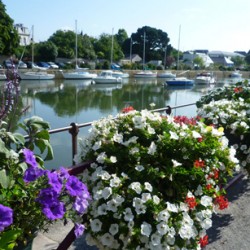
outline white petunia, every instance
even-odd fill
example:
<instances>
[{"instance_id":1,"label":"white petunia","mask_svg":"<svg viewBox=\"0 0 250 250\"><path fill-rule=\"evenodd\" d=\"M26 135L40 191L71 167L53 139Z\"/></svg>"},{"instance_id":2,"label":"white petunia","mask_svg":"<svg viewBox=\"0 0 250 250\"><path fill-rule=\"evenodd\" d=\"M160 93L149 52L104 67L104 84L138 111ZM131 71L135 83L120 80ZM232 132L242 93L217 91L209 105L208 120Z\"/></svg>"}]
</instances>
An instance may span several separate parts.
<instances>
[{"instance_id":1,"label":"white petunia","mask_svg":"<svg viewBox=\"0 0 250 250\"><path fill-rule=\"evenodd\" d=\"M174 132L170 131L170 139L178 140L179 138L179 136Z\"/></svg>"},{"instance_id":2,"label":"white petunia","mask_svg":"<svg viewBox=\"0 0 250 250\"><path fill-rule=\"evenodd\" d=\"M148 154L153 155L154 155L157 150L157 148L156 144L152 141L148 149Z\"/></svg>"},{"instance_id":3,"label":"white petunia","mask_svg":"<svg viewBox=\"0 0 250 250\"><path fill-rule=\"evenodd\" d=\"M177 213L178 211L178 206L169 202L167 202L167 207L168 211Z\"/></svg>"},{"instance_id":4,"label":"white petunia","mask_svg":"<svg viewBox=\"0 0 250 250\"><path fill-rule=\"evenodd\" d=\"M172 158L173 166L174 168L178 166L179 166L183 165L177 161L173 159Z\"/></svg>"},{"instance_id":5,"label":"white petunia","mask_svg":"<svg viewBox=\"0 0 250 250\"><path fill-rule=\"evenodd\" d=\"M192 134L194 138L199 139L197 138L202 138L202 137L198 132L194 131L192 131Z\"/></svg>"},{"instance_id":6,"label":"white petunia","mask_svg":"<svg viewBox=\"0 0 250 250\"><path fill-rule=\"evenodd\" d=\"M103 164L104 163L106 158L107 158L107 156L105 152L103 152L99 154L96 159L97 162Z\"/></svg>"},{"instance_id":7,"label":"white petunia","mask_svg":"<svg viewBox=\"0 0 250 250\"><path fill-rule=\"evenodd\" d=\"M100 231L102 226L102 222L98 219L95 219L90 221L91 230L94 232L99 232Z\"/></svg>"},{"instance_id":8,"label":"white petunia","mask_svg":"<svg viewBox=\"0 0 250 250\"><path fill-rule=\"evenodd\" d=\"M152 226L148 223L144 221L141 226L141 234L146 236L149 237L152 231Z\"/></svg>"},{"instance_id":9,"label":"white petunia","mask_svg":"<svg viewBox=\"0 0 250 250\"><path fill-rule=\"evenodd\" d=\"M201 202L200 200L201 205L205 206L205 207L213 205L212 204L212 197L210 197L205 195L201 197Z\"/></svg>"},{"instance_id":10,"label":"white petunia","mask_svg":"<svg viewBox=\"0 0 250 250\"><path fill-rule=\"evenodd\" d=\"M145 189L149 191L150 192L152 192L153 188L151 184L149 182L145 182L144 185L145 185Z\"/></svg>"},{"instance_id":11,"label":"white petunia","mask_svg":"<svg viewBox=\"0 0 250 250\"><path fill-rule=\"evenodd\" d=\"M154 195L153 196L153 201L157 206L160 202L160 198L158 196Z\"/></svg>"},{"instance_id":12,"label":"white petunia","mask_svg":"<svg viewBox=\"0 0 250 250\"><path fill-rule=\"evenodd\" d=\"M102 196L105 200L109 198L112 193L112 188L108 187L105 187L102 191Z\"/></svg>"},{"instance_id":13,"label":"white petunia","mask_svg":"<svg viewBox=\"0 0 250 250\"><path fill-rule=\"evenodd\" d=\"M121 134L116 133L113 137L113 141L118 142L116 143L121 143L122 145L123 141L123 135Z\"/></svg>"},{"instance_id":14,"label":"white petunia","mask_svg":"<svg viewBox=\"0 0 250 250\"><path fill-rule=\"evenodd\" d=\"M95 152L97 150L101 147L102 143L101 141L96 141L92 148Z\"/></svg>"},{"instance_id":15,"label":"white petunia","mask_svg":"<svg viewBox=\"0 0 250 250\"><path fill-rule=\"evenodd\" d=\"M132 212L131 208L126 208L124 212L123 211L124 216L124 220L127 221L132 221L134 218L134 216Z\"/></svg>"},{"instance_id":16,"label":"white petunia","mask_svg":"<svg viewBox=\"0 0 250 250\"><path fill-rule=\"evenodd\" d=\"M119 228L118 224L111 224L109 229L109 233L114 236L114 235L118 233L119 229Z\"/></svg>"},{"instance_id":17,"label":"white petunia","mask_svg":"<svg viewBox=\"0 0 250 250\"><path fill-rule=\"evenodd\" d=\"M169 227L166 221L161 221L158 225L157 223L156 229L157 227L157 231L160 235L164 235L169 231Z\"/></svg>"},{"instance_id":18,"label":"white petunia","mask_svg":"<svg viewBox=\"0 0 250 250\"><path fill-rule=\"evenodd\" d=\"M112 246L114 241L114 237L110 234L108 233L106 233L100 237L101 243L105 246L111 247Z\"/></svg>"},{"instance_id":19,"label":"white petunia","mask_svg":"<svg viewBox=\"0 0 250 250\"><path fill-rule=\"evenodd\" d=\"M133 189L137 194L141 194L142 190L141 188L141 184L138 182L132 182L129 186L129 188Z\"/></svg>"},{"instance_id":20,"label":"white petunia","mask_svg":"<svg viewBox=\"0 0 250 250\"><path fill-rule=\"evenodd\" d=\"M111 156L110 159L110 160L112 163L116 163L117 162L117 158L115 156Z\"/></svg>"},{"instance_id":21,"label":"white petunia","mask_svg":"<svg viewBox=\"0 0 250 250\"><path fill-rule=\"evenodd\" d=\"M144 170L144 167L141 165L136 165L135 168L138 172L140 172Z\"/></svg>"},{"instance_id":22,"label":"white petunia","mask_svg":"<svg viewBox=\"0 0 250 250\"><path fill-rule=\"evenodd\" d=\"M158 222L159 221L162 221L167 222L170 217L170 214L167 209L165 209L160 212L159 213L156 218Z\"/></svg>"},{"instance_id":23,"label":"white petunia","mask_svg":"<svg viewBox=\"0 0 250 250\"><path fill-rule=\"evenodd\" d=\"M151 235L151 241L152 245L156 247L157 245L158 247L161 243L161 240L162 236L156 233L155 233ZM155 249L157 248L153 248Z\"/></svg>"},{"instance_id":24,"label":"white petunia","mask_svg":"<svg viewBox=\"0 0 250 250\"><path fill-rule=\"evenodd\" d=\"M118 187L120 185L121 181L119 177L115 176L112 176L114 177L110 179L110 187Z\"/></svg>"},{"instance_id":25,"label":"white petunia","mask_svg":"<svg viewBox=\"0 0 250 250\"><path fill-rule=\"evenodd\" d=\"M147 202L147 201L152 199L152 197L150 193L143 193L142 196L142 200L144 203Z\"/></svg>"}]
</instances>

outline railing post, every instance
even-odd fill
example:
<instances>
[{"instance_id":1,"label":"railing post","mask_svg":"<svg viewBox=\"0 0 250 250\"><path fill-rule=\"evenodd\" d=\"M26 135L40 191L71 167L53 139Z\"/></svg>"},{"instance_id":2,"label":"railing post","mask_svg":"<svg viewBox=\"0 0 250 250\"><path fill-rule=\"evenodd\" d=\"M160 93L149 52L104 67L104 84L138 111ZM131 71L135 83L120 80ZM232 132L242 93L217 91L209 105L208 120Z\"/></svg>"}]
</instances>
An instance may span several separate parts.
<instances>
[{"instance_id":1,"label":"railing post","mask_svg":"<svg viewBox=\"0 0 250 250\"><path fill-rule=\"evenodd\" d=\"M171 114L172 110L173 109L169 106L166 106L166 108L165 112L169 115Z\"/></svg>"},{"instance_id":2,"label":"railing post","mask_svg":"<svg viewBox=\"0 0 250 250\"><path fill-rule=\"evenodd\" d=\"M75 165L74 157L76 153L77 155L77 137L79 132L79 128L77 124L76 123L72 123L70 124L71 128L70 127L69 132L72 136L72 164Z\"/></svg>"}]
</instances>

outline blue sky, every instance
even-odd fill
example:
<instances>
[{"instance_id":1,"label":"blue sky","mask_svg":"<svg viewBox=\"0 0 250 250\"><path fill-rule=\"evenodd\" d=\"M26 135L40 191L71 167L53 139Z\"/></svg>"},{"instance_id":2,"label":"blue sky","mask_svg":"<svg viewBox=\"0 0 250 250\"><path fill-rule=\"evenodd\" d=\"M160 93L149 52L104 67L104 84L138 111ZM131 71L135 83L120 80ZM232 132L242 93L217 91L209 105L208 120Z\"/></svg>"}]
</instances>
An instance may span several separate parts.
<instances>
[{"instance_id":1,"label":"blue sky","mask_svg":"<svg viewBox=\"0 0 250 250\"><path fill-rule=\"evenodd\" d=\"M16 23L21 23L30 29L34 24L34 36L36 42L47 40L53 33L60 29L75 29L75 20L77 20L78 31L96 37L103 33L112 34L112 28L115 35L120 27L125 29L129 36L143 26L148 26L162 30L167 33L170 39L170 43L174 48L178 49L178 44L181 51L196 49L221 50L232 52L236 50L240 50L248 52L250 49L250 30L249 26L250 4L250 0L89 0L87 1L81 0L2 0L8 14ZM178 43L179 32L180 27L180 44Z\"/></svg>"}]
</instances>

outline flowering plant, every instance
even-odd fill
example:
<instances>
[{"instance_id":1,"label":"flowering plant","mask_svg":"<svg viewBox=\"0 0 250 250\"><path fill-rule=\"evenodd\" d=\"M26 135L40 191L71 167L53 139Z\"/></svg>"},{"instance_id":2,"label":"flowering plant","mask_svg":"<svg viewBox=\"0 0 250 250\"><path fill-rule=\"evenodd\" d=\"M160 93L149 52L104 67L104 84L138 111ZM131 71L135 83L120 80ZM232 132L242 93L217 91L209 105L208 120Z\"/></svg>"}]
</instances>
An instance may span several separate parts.
<instances>
[{"instance_id":1,"label":"flowering plant","mask_svg":"<svg viewBox=\"0 0 250 250\"><path fill-rule=\"evenodd\" d=\"M250 174L250 143L249 145L250 137L250 87L247 80L243 82L239 82L234 85L227 86L213 90L206 95L201 98L197 104L198 110L197 109L198 116L202 117L206 124L212 124L217 127L221 126L225 128L225 133L229 140L229 142L236 150L236 156L240 161L241 166L244 167Z\"/></svg>"},{"instance_id":2,"label":"flowering plant","mask_svg":"<svg viewBox=\"0 0 250 250\"><path fill-rule=\"evenodd\" d=\"M227 140L223 135L223 131L186 117L175 117L169 116L163 117L158 113L145 110L139 111L131 109L126 113L119 114L115 119L111 116L93 123L92 127L88 136L80 142L80 151L75 159L77 162L88 161L93 161L90 167L83 174L83 180L88 186L91 191L92 198L86 216L86 240L89 245L95 245L100 249L198 249L208 244L208 237L205 231L212 226L211 216L216 205L221 209L227 207L228 203L225 197L225 192L221 187L227 176L233 172L237 164L233 148L228 148Z\"/></svg>"},{"instance_id":3,"label":"flowering plant","mask_svg":"<svg viewBox=\"0 0 250 250\"><path fill-rule=\"evenodd\" d=\"M84 227L81 223L81 217L87 207L90 197L86 186L74 176L70 176L65 168L60 168L60 171L49 171L44 168L44 159L38 154L34 155L33 151L39 151L46 159L50 159L54 155L49 142L49 135L47 130L49 126L47 122L38 117L33 117L25 120L21 127L28 131L30 136L28 141L21 134L8 132L3 126L0 131L0 197L0 243L1 249L12 249L17 246L26 245L28 241L34 237L34 232L38 230L45 230L47 226L57 219L72 219L75 223L75 233L77 237L84 232Z\"/></svg>"}]
</instances>

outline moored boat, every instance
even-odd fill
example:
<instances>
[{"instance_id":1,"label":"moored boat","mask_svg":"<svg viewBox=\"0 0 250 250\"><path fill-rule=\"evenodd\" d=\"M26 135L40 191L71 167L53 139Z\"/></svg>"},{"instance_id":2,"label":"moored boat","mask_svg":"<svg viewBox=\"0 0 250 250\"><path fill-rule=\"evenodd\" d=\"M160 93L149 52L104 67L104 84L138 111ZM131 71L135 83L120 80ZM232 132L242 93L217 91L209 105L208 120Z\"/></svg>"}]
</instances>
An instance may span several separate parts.
<instances>
[{"instance_id":1,"label":"moored boat","mask_svg":"<svg viewBox=\"0 0 250 250\"><path fill-rule=\"evenodd\" d=\"M94 82L98 84L101 83L120 83L122 82L122 78L120 77L113 76L113 71L111 70L104 70L106 71L102 71L98 76L93 79Z\"/></svg>"},{"instance_id":2,"label":"moored boat","mask_svg":"<svg viewBox=\"0 0 250 250\"><path fill-rule=\"evenodd\" d=\"M134 77L137 78L155 78L157 77L157 73L156 72L148 71L144 70L146 71L141 71L134 74Z\"/></svg>"},{"instance_id":3,"label":"moored boat","mask_svg":"<svg viewBox=\"0 0 250 250\"><path fill-rule=\"evenodd\" d=\"M197 75L195 79L195 84L214 84L215 82L215 78L212 73L208 72L202 72L198 74Z\"/></svg>"},{"instance_id":4,"label":"moored boat","mask_svg":"<svg viewBox=\"0 0 250 250\"><path fill-rule=\"evenodd\" d=\"M55 78L55 74L49 73L48 73L45 71L28 71L26 72L18 72L19 77L20 75L21 80L50 80Z\"/></svg>"},{"instance_id":5,"label":"moored boat","mask_svg":"<svg viewBox=\"0 0 250 250\"><path fill-rule=\"evenodd\" d=\"M157 77L160 78L172 78L176 77L176 74L175 74L170 71L163 71L165 72L161 72L157 74Z\"/></svg>"},{"instance_id":6,"label":"moored boat","mask_svg":"<svg viewBox=\"0 0 250 250\"><path fill-rule=\"evenodd\" d=\"M239 71L235 71L231 73L230 76L230 77L235 78L241 78L242 76L242 75Z\"/></svg>"},{"instance_id":7,"label":"moored boat","mask_svg":"<svg viewBox=\"0 0 250 250\"><path fill-rule=\"evenodd\" d=\"M174 78L166 80L166 84L170 86L181 86L192 85L194 84L194 80L189 79L185 77L177 77L175 78Z\"/></svg>"}]
</instances>

